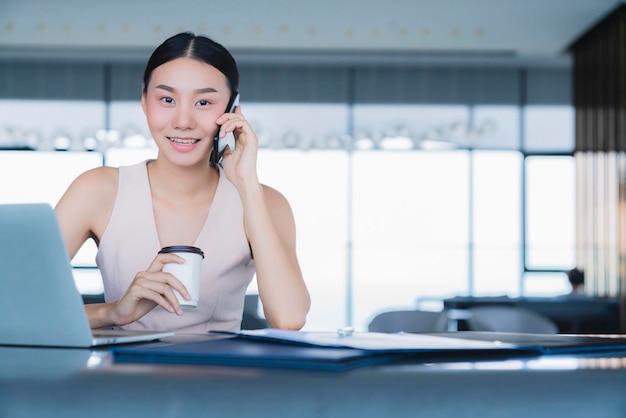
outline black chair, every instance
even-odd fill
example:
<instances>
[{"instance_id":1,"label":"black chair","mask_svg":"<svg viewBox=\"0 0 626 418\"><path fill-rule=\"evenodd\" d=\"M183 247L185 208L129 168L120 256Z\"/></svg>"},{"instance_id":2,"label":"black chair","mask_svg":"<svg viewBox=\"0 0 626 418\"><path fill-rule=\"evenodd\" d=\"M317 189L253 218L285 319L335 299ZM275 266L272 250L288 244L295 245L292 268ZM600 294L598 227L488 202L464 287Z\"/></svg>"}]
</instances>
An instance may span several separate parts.
<instances>
[{"instance_id":1,"label":"black chair","mask_svg":"<svg viewBox=\"0 0 626 418\"><path fill-rule=\"evenodd\" d=\"M270 327L267 321L259 315L259 296L256 294L245 294L243 317L242 315L241 329L244 330L263 329Z\"/></svg>"},{"instance_id":2,"label":"black chair","mask_svg":"<svg viewBox=\"0 0 626 418\"><path fill-rule=\"evenodd\" d=\"M85 304L100 303L105 303L104 294L82 294L83 303Z\"/></svg>"},{"instance_id":3,"label":"black chair","mask_svg":"<svg viewBox=\"0 0 626 418\"><path fill-rule=\"evenodd\" d=\"M470 331L516 332L522 333L557 334L559 329L556 323L547 317L531 310L525 308L513 306L477 306L468 308L469 315L466 321Z\"/></svg>"},{"instance_id":4,"label":"black chair","mask_svg":"<svg viewBox=\"0 0 626 418\"><path fill-rule=\"evenodd\" d=\"M444 332L448 330L448 319L445 311L404 310L390 311L380 313L373 318L367 327L370 332L394 333L402 332L417 333Z\"/></svg>"}]
</instances>

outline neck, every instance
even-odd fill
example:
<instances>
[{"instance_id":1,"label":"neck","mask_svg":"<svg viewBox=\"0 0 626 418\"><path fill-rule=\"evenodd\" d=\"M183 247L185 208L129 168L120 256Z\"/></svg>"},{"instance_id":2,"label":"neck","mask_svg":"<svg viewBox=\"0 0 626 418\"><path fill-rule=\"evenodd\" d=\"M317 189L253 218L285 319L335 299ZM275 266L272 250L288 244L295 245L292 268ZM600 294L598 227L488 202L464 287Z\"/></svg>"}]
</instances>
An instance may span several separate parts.
<instances>
[{"instance_id":1,"label":"neck","mask_svg":"<svg viewBox=\"0 0 626 418\"><path fill-rule=\"evenodd\" d=\"M151 189L153 196L165 197L179 202L196 199L204 195L213 191L219 178L218 171L206 164L198 164L193 166L183 167L172 164L165 160L161 160L157 159L148 163L148 173Z\"/></svg>"}]
</instances>

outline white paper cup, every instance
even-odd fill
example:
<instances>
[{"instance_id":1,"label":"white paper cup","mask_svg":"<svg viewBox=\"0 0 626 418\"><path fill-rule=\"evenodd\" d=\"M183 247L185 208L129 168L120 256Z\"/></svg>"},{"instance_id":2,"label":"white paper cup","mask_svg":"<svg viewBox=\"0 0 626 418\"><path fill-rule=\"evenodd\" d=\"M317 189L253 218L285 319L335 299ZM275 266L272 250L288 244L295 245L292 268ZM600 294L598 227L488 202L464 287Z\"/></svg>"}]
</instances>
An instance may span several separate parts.
<instances>
[{"instance_id":1,"label":"white paper cup","mask_svg":"<svg viewBox=\"0 0 626 418\"><path fill-rule=\"evenodd\" d=\"M158 253L173 253L185 259L184 264L172 263L168 263L164 265L162 271L170 273L183 283L191 296L191 300L186 300L174 288L173 290L181 306L186 307L196 307L198 302L200 286L200 281L202 265L202 261L204 254L201 249L191 246L169 246L161 249Z\"/></svg>"}]
</instances>

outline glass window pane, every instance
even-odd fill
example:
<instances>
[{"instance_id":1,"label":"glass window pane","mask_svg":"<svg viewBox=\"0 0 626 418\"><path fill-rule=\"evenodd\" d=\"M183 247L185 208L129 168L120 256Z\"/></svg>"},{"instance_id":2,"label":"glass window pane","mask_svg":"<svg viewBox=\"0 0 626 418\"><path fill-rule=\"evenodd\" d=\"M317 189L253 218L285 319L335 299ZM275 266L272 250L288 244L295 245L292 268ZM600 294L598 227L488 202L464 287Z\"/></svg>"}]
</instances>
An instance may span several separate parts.
<instances>
[{"instance_id":1,"label":"glass window pane","mask_svg":"<svg viewBox=\"0 0 626 418\"><path fill-rule=\"evenodd\" d=\"M468 179L469 162L468 153L464 151L440 152L409 152L366 151L353 153L353 224L354 328L365 329L374 313L389 307L415 305L417 299L429 296L444 296L467 292L469 212L468 207L469 184Z\"/></svg>"},{"instance_id":2,"label":"glass window pane","mask_svg":"<svg viewBox=\"0 0 626 418\"><path fill-rule=\"evenodd\" d=\"M467 245L469 228L468 223L469 182L468 178L469 160L467 151L439 152L404 152L372 151L370 152L354 152L353 157L354 228L353 237L356 246L377 248L382 245L396 247L423 245L430 247L434 246Z\"/></svg>"},{"instance_id":3,"label":"glass window pane","mask_svg":"<svg viewBox=\"0 0 626 418\"><path fill-rule=\"evenodd\" d=\"M571 286L565 273L557 272L558 273L544 272L526 272L524 275L524 296L531 297L550 297L567 294L571 292Z\"/></svg>"},{"instance_id":4,"label":"glass window pane","mask_svg":"<svg viewBox=\"0 0 626 418\"><path fill-rule=\"evenodd\" d=\"M521 190L522 156L519 152L476 151L472 152L473 187L473 221L474 245L482 247L496 247L501 248L503 244L510 248L519 248L521 241Z\"/></svg>"},{"instance_id":5,"label":"glass window pane","mask_svg":"<svg viewBox=\"0 0 626 418\"><path fill-rule=\"evenodd\" d=\"M312 304L305 328L310 330L333 329L346 325L346 283L347 256L346 247L348 204L347 180L348 176L348 154L344 151L310 151L261 149L258 158L258 173L261 182L276 189L286 197L292 208L296 222L297 234L297 250L302 271L311 296Z\"/></svg>"},{"instance_id":6,"label":"glass window pane","mask_svg":"<svg viewBox=\"0 0 626 418\"><path fill-rule=\"evenodd\" d=\"M98 153L82 152L52 152L30 151L2 151L0 155L0 178L9 180L0 182L0 203L21 203L44 202L54 206L74 179L84 171L102 165L102 155Z\"/></svg>"},{"instance_id":7,"label":"glass window pane","mask_svg":"<svg viewBox=\"0 0 626 418\"><path fill-rule=\"evenodd\" d=\"M418 148L430 149L437 146L448 149L453 148L466 140L465 129L469 122L469 107L461 105L452 106L418 105L354 105L354 122L356 139L366 138L374 143L373 147L384 148L383 138L407 138Z\"/></svg>"},{"instance_id":8,"label":"glass window pane","mask_svg":"<svg viewBox=\"0 0 626 418\"><path fill-rule=\"evenodd\" d=\"M60 148L73 151L82 151L86 149L86 142L94 141L98 131L104 126L105 106L103 102L55 100L0 100L0 147L25 146L44 151L48 151Z\"/></svg>"},{"instance_id":9,"label":"glass window pane","mask_svg":"<svg viewBox=\"0 0 626 418\"><path fill-rule=\"evenodd\" d=\"M405 309L416 309L418 302L425 300L440 300L459 294L467 294L468 246L436 246L432 248L422 245L408 246L393 248L382 243L379 248L355 248L353 258L353 290L354 309L353 318L353 327L360 331L366 331L369 323L377 313L388 310ZM406 236L405 242L410 238Z\"/></svg>"},{"instance_id":10,"label":"glass window pane","mask_svg":"<svg viewBox=\"0 0 626 418\"><path fill-rule=\"evenodd\" d=\"M574 124L575 112L573 106L526 106L524 109L524 150L528 152L571 152L574 150L575 134L575 128Z\"/></svg>"},{"instance_id":11,"label":"glass window pane","mask_svg":"<svg viewBox=\"0 0 626 418\"><path fill-rule=\"evenodd\" d=\"M576 210L575 191L575 162L573 157L549 156L536 156L526 158L526 211L527 255L526 264L529 269L566 269L575 264L575 214Z\"/></svg>"},{"instance_id":12,"label":"glass window pane","mask_svg":"<svg viewBox=\"0 0 626 418\"><path fill-rule=\"evenodd\" d=\"M475 106L473 110L474 114L473 118L473 122L468 132L468 137L470 141L468 145L478 149L514 149L516 150L520 148L519 116L519 108L515 106Z\"/></svg>"},{"instance_id":13,"label":"glass window pane","mask_svg":"<svg viewBox=\"0 0 626 418\"><path fill-rule=\"evenodd\" d=\"M479 295L519 294L519 286L521 262L521 189L522 155L518 152L476 151L472 153L473 159L473 236L474 240L473 293Z\"/></svg>"},{"instance_id":14,"label":"glass window pane","mask_svg":"<svg viewBox=\"0 0 626 418\"><path fill-rule=\"evenodd\" d=\"M106 165L117 167L123 165L131 165L147 159L151 159L156 158L158 151L151 137L147 122L139 101L135 102L112 102L110 105L110 129L107 135L109 140L102 148L105 155L105 161Z\"/></svg>"},{"instance_id":15,"label":"glass window pane","mask_svg":"<svg viewBox=\"0 0 626 418\"><path fill-rule=\"evenodd\" d=\"M488 296L507 295L512 297L520 295L520 272L522 271L521 256L519 248L494 248L494 245L489 247L475 247L473 253L473 261L474 283L473 295L480 296Z\"/></svg>"},{"instance_id":16,"label":"glass window pane","mask_svg":"<svg viewBox=\"0 0 626 418\"><path fill-rule=\"evenodd\" d=\"M133 147L132 143L128 143L133 137L140 136L145 139L146 146L152 146L151 135L147 123L145 115L141 106L141 102L138 100L135 102L112 102L109 109L110 121L110 129L117 133L120 142L113 145L120 146Z\"/></svg>"},{"instance_id":17,"label":"glass window pane","mask_svg":"<svg viewBox=\"0 0 626 418\"><path fill-rule=\"evenodd\" d=\"M74 179L83 172L102 165L102 154L93 152L55 152L33 151L2 151L0 155L0 178L16 180L0 182L0 203L49 203L53 208ZM95 267L95 257L97 248L93 240L87 240L72 260L72 265ZM77 285L82 286L80 278L76 276Z\"/></svg>"},{"instance_id":18,"label":"glass window pane","mask_svg":"<svg viewBox=\"0 0 626 418\"><path fill-rule=\"evenodd\" d=\"M259 139L259 148L271 148L275 149L294 148L303 150L316 149L344 149L347 139L345 135L347 131L348 106L344 105L318 104L271 104L245 103L245 97L242 96L241 108L243 113L254 129Z\"/></svg>"}]
</instances>

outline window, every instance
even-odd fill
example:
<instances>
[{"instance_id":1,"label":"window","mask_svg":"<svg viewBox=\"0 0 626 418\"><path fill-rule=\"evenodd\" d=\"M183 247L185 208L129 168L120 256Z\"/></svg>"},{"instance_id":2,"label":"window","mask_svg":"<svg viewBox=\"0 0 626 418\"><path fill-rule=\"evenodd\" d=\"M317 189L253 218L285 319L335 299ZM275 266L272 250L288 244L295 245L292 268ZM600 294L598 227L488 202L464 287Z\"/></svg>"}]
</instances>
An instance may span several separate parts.
<instances>
[{"instance_id":1,"label":"window","mask_svg":"<svg viewBox=\"0 0 626 418\"><path fill-rule=\"evenodd\" d=\"M520 291L519 283L522 265L521 252L521 196L520 191L522 168L522 154L516 151L475 151L472 155L472 183L473 199L472 206L473 224L473 294L486 296L506 294L512 296L519 295Z\"/></svg>"},{"instance_id":2,"label":"window","mask_svg":"<svg viewBox=\"0 0 626 418\"><path fill-rule=\"evenodd\" d=\"M307 329L325 329L339 327L346 324L347 270L347 241L349 209L348 194L348 154L342 151L261 150L258 159L258 171L261 182L275 188L287 198L292 208L297 226L297 251L304 277L311 295L312 305L307 321Z\"/></svg>"},{"instance_id":3,"label":"window","mask_svg":"<svg viewBox=\"0 0 626 418\"><path fill-rule=\"evenodd\" d=\"M43 100L0 100L0 148L19 148L28 147L43 151L61 150L82 151L100 146L97 138L104 125L105 108L104 103L92 101Z\"/></svg>"},{"instance_id":4,"label":"window","mask_svg":"<svg viewBox=\"0 0 626 418\"><path fill-rule=\"evenodd\" d=\"M536 106L528 106L524 108L524 130L525 134L524 145L524 151L537 153L546 152L572 152L574 149L574 119L575 113L572 106Z\"/></svg>"},{"instance_id":5,"label":"window","mask_svg":"<svg viewBox=\"0 0 626 418\"><path fill-rule=\"evenodd\" d=\"M575 162L573 157L565 156L535 156L526 158L526 223L527 245L526 266L530 269L557 269L566 270L572 268L575 264L575 209L576 205L575 194Z\"/></svg>"},{"instance_id":6,"label":"window","mask_svg":"<svg viewBox=\"0 0 626 418\"><path fill-rule=\"evenodd\" d=\"M569 290L563 272L575 263L575 163L570 155L523 155L521 148L541 152L565 152L573 147L572 110L567 107L526 107L520 129L521 109L515 106L419 105L268 104L242 102L243 110L259 136L258 174L261 181L285 195L292 207L297 227L297 249L304 276L312 296L312 306L305 330L333 329L347 324L364 331L372 317L382 310L416 307L419 300L436 300L455 295L554 295ZM0 203L42 200L54 205L72 180L83 171L104 164L115 166L133 164L157 155L138 102L110 102L108 130L104 130L104 103L57 101L0 101L0 147L30 147L40 151L0 151L0 175L9 180L0 184ZM94 262L96 247L90 240L73 260L77 283L83 293L101 293L101 281ZM42 117L33 122L32 108L43 109ZM96 152L83 152L90 140ZM257 291L254 281L248 292Z\"/></svg>"},{"instance_id":7,"label":"window","mask_svg":"<svg viewBox=\"0 0 626 418\"><path fill-rule=\"evenodd\" d=\"M468 293L469 187L469 153L465 151L420 152L364 151L353 154L353 208L352 212L353 266L354 328L365 328L376 312L392 308L414 306L418 298Z\"/></svg>"},{"instance_id":8,"label":"window","mask_svg":"<svg viewBox=\"0 0 626 418\"><path fill-rule=\"evenodd\" d=\"M102 165L102 155L98 153L78 152L45 152L23 151L6 151L0 153L0 178L11 180L0 182L0 203L47 203L54 207L72 181L81 173L89 169ZM102 292L101 279L97 270L79 268L74 270L74 275L77 286L81 292L95 294ZM72 260L74 267L95 267L95 256L97 249L93 240L88 240Z\"/></svg>"}]
</instances>

